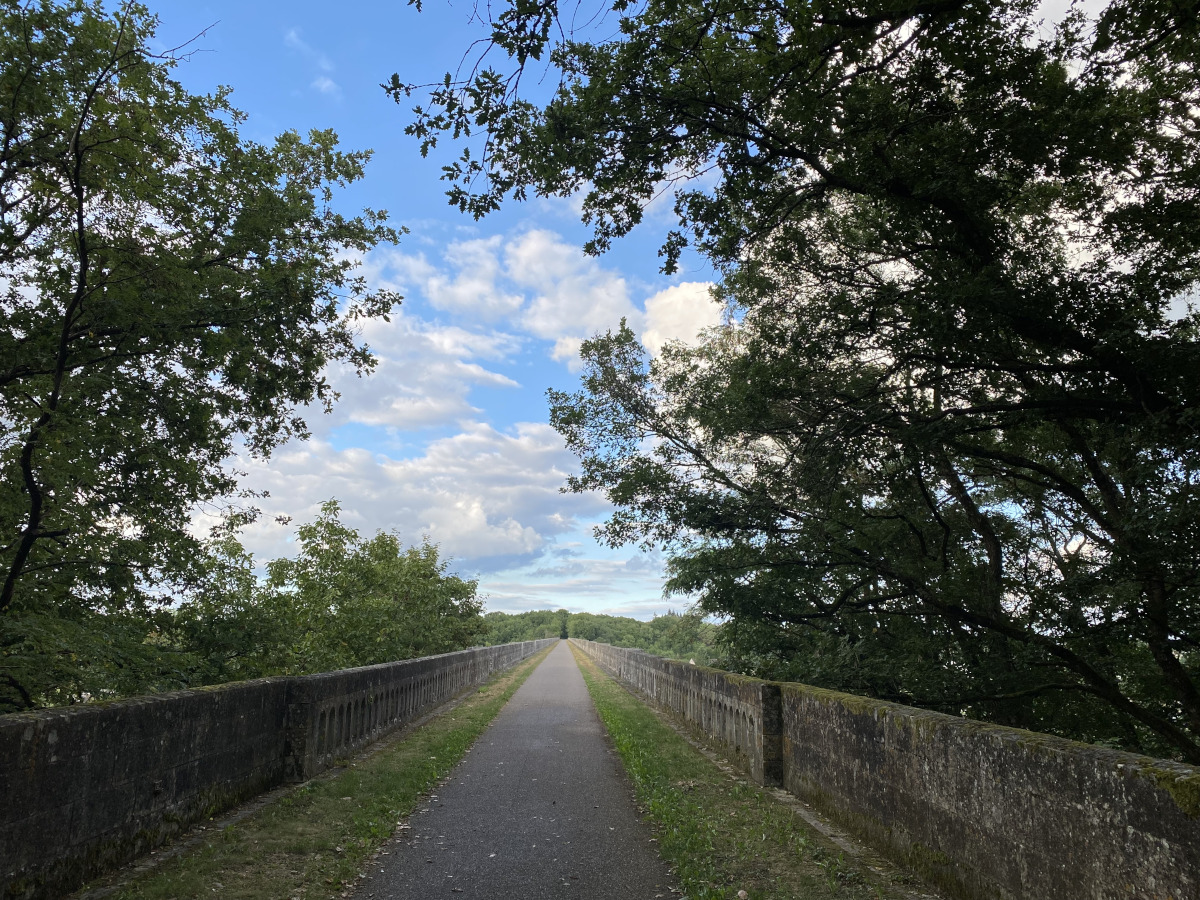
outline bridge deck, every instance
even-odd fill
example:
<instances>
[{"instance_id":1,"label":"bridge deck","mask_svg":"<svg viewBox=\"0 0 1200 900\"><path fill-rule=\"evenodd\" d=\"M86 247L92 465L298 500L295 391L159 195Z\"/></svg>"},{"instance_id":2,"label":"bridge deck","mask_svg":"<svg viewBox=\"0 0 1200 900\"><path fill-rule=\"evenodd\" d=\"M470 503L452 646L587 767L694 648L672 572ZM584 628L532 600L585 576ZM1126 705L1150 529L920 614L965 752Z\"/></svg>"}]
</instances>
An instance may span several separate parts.
<instances>
[{"instance_id":1,"label":"bridge deck","mask_svg":"<svg viewBox=\"0 0 1200 900\"><path fill-rule=\"evenodd\" d=\"M592 900L640 900L671 896L668 868L654 850L649 829L639 821L619 759L606 745L604 731L566 641L560 643L522 686L432 800L411 818L410 828L377 859L354 895L354 900L406 900L410 898L470 898L505 900L570 897Z\"/></svg>"}]
</instances>

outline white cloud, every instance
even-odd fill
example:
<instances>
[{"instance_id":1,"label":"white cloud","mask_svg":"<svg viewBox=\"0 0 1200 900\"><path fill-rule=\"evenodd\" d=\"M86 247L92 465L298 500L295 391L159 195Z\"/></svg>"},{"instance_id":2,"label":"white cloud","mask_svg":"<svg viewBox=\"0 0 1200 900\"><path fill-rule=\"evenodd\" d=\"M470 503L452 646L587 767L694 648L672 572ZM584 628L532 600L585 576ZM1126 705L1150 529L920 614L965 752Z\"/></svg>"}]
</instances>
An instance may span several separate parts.
<instances>
[{"instance_id":1,"label":"white cloud","mask_svg":"<svg viewBox=\"0 0 1200 900\"><path fill-rule=\"evenodd\" d=\"M707 282L684 282L659 292L646 301L645 325L641 340L648 350L655 355L659 354L666 343L673 340L694 344L702 330L720 325L721 307L713 299L710 292L712 285Z\"/></svg>"},{"instance_id":2,"label":"white cloud","mask_svg":"<svg viewBox=\"0 0 1200 900\"><path fill-rule=\"evenodd\" d=\"M378 253L368 260L367 270L377 282L405 294L420 293L432 306L474 326L503 322L512 329L551 343L551 358L575 367L578 363L578 345L593 334L615 328L623 317L636 329L640 327L644 316L630 299L627 283L619 274L605 268L550 230L531 230L506 239L500 236L453 242L446 247L440 260L432 263L424 254Z\"/></svg>"},{"instance_id":3,"label":"white cloud","mask_svg":"<svg viewBox=\"0 0 1200 900\"><path fill-rule=\"evenodd\" d=\"M285 33L284 40L285 45L292 49L296 50L315 64L321 71L330 72L334 69L333 64L325 54L314 48L302 39L298 29L292 28Z\"/></svg>"},{"instance_id":4,"label":"white cloud","mask_svg":"<svg viewBox=\"0 0 1200 900\"><path fill-rule=\"evenodd\" d=\"M322 75L318 77L309 85L319 92L328 96L340 97L341 93L340 87L337 83L327 76Z\"/></svg>"},{"instance_id":5,"label":"white cloud","mask_svg":"<svg viewBox=\"0 0 1200 900\"><path fill-rule=\"evenodd\" d=\"M502 273L498 255L501 243L500 235L486 239L451 243L445 253L445 261L456 274L451 278L441 273L434 273L426 279L425 293L435 307L492 321L513 315L523 306L524 299L521 294L502 290L496 283Z\"/></svg>"},{"instance_id":6,"label":"white cloud","mask_svg":"<svg viewBox=\"0 0 1200 900\"><path fill-rule=\"evenodd\" d=\"M359 322L361 337L376 356L377 366L367 378L357 378L350 367L334 367L326 374L340 398L329 417L314 411L309 414L310 425L319 437L349 422L397 431L452 426L478 418L481 411L468 401L474 387L519 388L518 381L482 363L505 363L520 353L524 342L520 336L496 328L480 331L454 324L431 322L412 312L412 304L403 304L394 309L388 320L372 319ZM388 290L409 296L438 271L421 256L405 255L391 247L374 251L361 260L360 272L372 288Z\"/></svg>"},{"instance_id":7,"label":"white cloud","mask_svg":"<svg viewBox=\"0 0 1200 900\"><path fill-rule=\"evenodd\" d=\"M446 266L441 268L430 263L424 254L408 254L390 250L375 256L394 274L393 288L407 295L417 291L428 300L433 307L476 322L492 322L513 316L525 302L522 293L503 289L498 282L503 278L499 257L502 239L497 236L488 239L453 242L446 246L442 256Z\"/></svg>"},{"instance_id":8,"label":"white cloud","mask_svg":"<svg viewBox=\"0 0 1200 900\"><path fill-rule=\"evenodd\" d=\"M330 382L341 396L332 416L309 423L326 432L347 422L405 430L451 425L478 417L480 410L469 403L469 393L475 386L519 388L518 382L479 363L477 359L504 359L519 346L516 337L501 332L485 335L473 333L458 327L434 325L398 311L389 322L374 319L363 327L363 336L379 361L374 371L365 379L357 378L347 366L329 372Z\"/></svg>"},{"instance_id":9,"label":"white cloud","mask_svg":"<svg viewBox=\"0 0 1200 900\"><path fill-rule=\"evenodd\" d=\"M617 328L622 319L641 336L645 346L655 355L672 339L694 344L701 330L720 325L721 309L710 297L710 282L685 282L663 289L646 300L644 311L632 301L627 280L549 230L533 229L506 238L501 236L450 242L437 260L430 260L424 253L408 254L393 250L377 252L367 259L365 269L372 283L409 295L421 295L435 308L474 328L502 323L516 332L551 343L550 357L577 371L579 344L590 336ZM510 333L505 340L510 353L519 349L520 338Z\"/></svg>"},{"instance_id":10,"label":"white cloud","mask_svg":"<svg viewBox=\"0 0 1200 900\"><path fill-rule=\"evenodd\" d=\"M292 28L287 31L284 36L284 44L300 54L316 67L319 73L310 83L310 88L323 95L334 98L340 98L342 94L340 86L330 76L335 67L327 55L312 46L303 40L298 29Z\"/></svg>"},{"instance_id":11,"label":"white cloud","mask_svg":"<svg viewBox=\"0 0 1200 900\"><path fill-rule=\"evenodd\" d=\"M594 548L591 555L583 555L547 565L501 573L497 577L481 579L480 590L485 594L488 611L518 612L535 609L558 608L648 619L672 609L679 610L687 607L688 603L677 598L666 599L662 596L663 560L658 553L629 553L619 556L596 556ZM556 550L553 555L562 557Z\"/></svg>"},{"instance_id":12,"label":"white cloud","mask_svg":"<svg viewBox=\"0 0 1200 900\"><path fill-rule=\"evenodd\" d=\"M641 325L642 313L630 302L626 280L616 273L606 269L552 232L534 229L507 243L504 250L506 272L513 282L536 293L522 314L522 325L532 334L554 342L553 359L576 364L579 344L594 333L615 328L623 317L636 329Z\"/></svg>"},{"instance_id":13,"label":"white cloud","mask_svg":"<svg viewBox=\"0 0 1200 900\"><path fill-rule=\"evenodd\" d=\"M1060 22L1073 7L1078 8L1087 15L1089 19L1095 20L1108 4L1106 0L1040 0L1033 14L1034 20L1043 19L1047 24Z\"/></svg>"},{"instance_id":14,"label":"white cloud","mask_svg":"<svg viewBox=\"0 0 1200 900\"><path fill-rule=\"evenodd\" d=\"M427 260L424 254L408 254L390 246L372 251L363 262L364 273L373 287L385 287L407 296L415 291L424 291L429 281L439 275L439 270Z\"/></svg>"},{"instance_id":15,"label":"white cloud","mask_svg":"<svg viewBox=\"0 0 1200 900\"><path fill-rule=\"evenodd\" d=\"M369 535L378 529L396 530L407 543L417 543L425 534L440 545L444 555L455 557L472 571L493 571L533 560L559 536L578 528L580 519L597 515L603 509L598 497L559 494L559 488L575 461L550 426L523 422L507 434L477 423L456 435L429 443L423 455L410 459L393 459L356 448L338 450L322 440L289 444L268 462L240 459L236 464L247 472L246 484L271 494L259 503L265 515L244 534L244 542L261 560L294 553L288 539L298 524L314 518L322 502L334 496L343 506L343 521ZM292 524L285 527L274 522L276 516L292 516Z\"/></svg>"},{"instance_id":16,"label":"white cloud","mask_svg":"<svg viewBox=\"0 0 1200 900\"><path fill-rule=\"evenodd\" d=\"M445 353L489 359L507 359L520 349L522 342L518 336L500 331L493 331L486 333L477 333L455 326L426 327L425 333L431 343Z\"/></svg>"}]
</instances>

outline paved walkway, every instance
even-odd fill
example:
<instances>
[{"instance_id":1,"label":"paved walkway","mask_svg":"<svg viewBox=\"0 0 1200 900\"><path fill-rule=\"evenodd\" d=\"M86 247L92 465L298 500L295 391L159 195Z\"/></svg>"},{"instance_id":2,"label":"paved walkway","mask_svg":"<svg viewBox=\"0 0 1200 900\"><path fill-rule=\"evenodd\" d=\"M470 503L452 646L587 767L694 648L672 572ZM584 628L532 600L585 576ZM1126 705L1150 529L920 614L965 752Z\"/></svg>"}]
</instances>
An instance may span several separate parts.
<instances>
[{"instance_id":1,"label":"paved walkway","mask_svg":"<svg viewBox=\"0 0 1200 900\"><path fill-rule=\"evenodd\" d=\"M389 854L379 856L355 894L353 900L408 900L412 898L478 898L482 900L532 900L571 897L581 900L648 900L671 897L667 867L657 856L650 832L639 820L631 798L631 788L614 751L608 749L603 729L567 643L562 641L526 681L433 798L410 818L410 829L385 847Z\"/></svg>"}]
</instances>

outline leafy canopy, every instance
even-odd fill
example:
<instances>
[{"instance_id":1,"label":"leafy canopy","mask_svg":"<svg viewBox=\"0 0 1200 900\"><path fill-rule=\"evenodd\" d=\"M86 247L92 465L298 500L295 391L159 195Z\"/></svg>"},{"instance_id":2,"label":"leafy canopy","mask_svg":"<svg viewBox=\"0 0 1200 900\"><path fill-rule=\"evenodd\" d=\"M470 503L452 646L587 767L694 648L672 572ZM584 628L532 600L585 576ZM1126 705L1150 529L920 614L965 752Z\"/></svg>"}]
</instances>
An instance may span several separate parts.
<instances>
[{"instance_id":1,"label":"leafy canopy","mask_svg":"<svg viewBox=\"0 0 1200 900\"><path fill-rule=\"evenodd\" d=\"M540 610L516 614L492 612L483 617L487 628L485 639L489 645L551 637L570 637L641 649L672 658L691 659L701 664L712 664L717 655L715 644L717 627L695 614L680 614L672 612L657 616L646 622L627 617L578 612L573 614L564 608L556 611Z\"/></svg>"},{"instance_id":2,"label":"leafy canopy","mask_svg":"<svg viewBox=\"0 0 1200 900\"><path fill-rule=\"evenodd\" d=\"M481 70L437 88L409 128L427 151L442 133L484 132L483 149L446 168L453 200L478 216L509 195L582 195L596 251L632 229L655 194L672 190L679 224L662 249L668 271L689 242L717 265L731 323L696 348L676 346L651 361L625 327L585 344L583 391L551 394L553 422L584 462L572 490L603 490L618 508L603 533L611 542L664 542L673 550L671 590L698 594L703 610L730 618L725 634L744 668L1142 750L1200 760L1200 453L1198 430L1200 316L1185 309L1200 274L1200 28L1191 3L1114 1L1092 22L1077 10L1055 25L1035 22L1033 1L919 0L712 2L613 3L607 33L594 41L572 36L556 4L505 4L494 21L493 43L514 60L512 71ZM561 77L548 104L531 104L518 93L521 69L545 54Z\"/></svg>"},{"instance_id":3,"label":"leafy canopy","mask_svg":"<svg viewBox=\"0 0 1200 900\"><path fill-rule=\"evenodd\" d=\"M308 674L443 653L476 645L485 627L476 582L447 573L448 562L439 558L438 546L425 542L419 547L403 547L395 533L379 531L369 540L341 522L338 502L327 501L315 521L299 526L297 556L268 561L266 580L255 578L252 559L230 538L210 557L211 575L164 623L162 640L189 669L188 683L211 683L274 675Z\"/></svg>"},{"instance_id":4,"label":"leafy canopy","mask_svg":"<svg viewBox=\"0 0 1200 900\"><path fill-rule=\"evenodd\" d=\"M153 609L148 616L107 616L104 632L88 636L116 642L116 648L108 654L75 652L73 666L52 676L44 668L45 655L12 653L5 663L40 702L58 704L107 699L270 676L310 674L443 653L478 645L486 628L474 582L447 573L448 562L440 558L436 544L404 548L395 534L379 531L369 540L341 522L339 504L328 500L315 520L298 527L298 556L266 562L267 578L258 577L254 560L233 536L224 533L208 543L198 566L204 573L172 607ZM10 711L23 705L12 695L0 694L0 710Z\"/></svg>"},{"instance_id":5,"label":"leafy canopy","mask_svg":"<svg viewBox=\"0 0 1200 900\"><path fill-rule=\"evenodd\" d=\"M284 133L269 147L242 139L226 90L211 96L192 95L170 77L175 58L150 52L156 22L139 3L124 4L111 15L98 0L2 0L0 7L0 469L0 690L17 706L39 702L39 691L70 680L87 658L124 671L139 664L148 621L164 599L202 575L202 550L189 525L196 510L216 508L237 489L237 475L223 464L237 448L262 456L307 428L296 407L335 400L322 370L335 361L368 373L373 357L355 338L356 320L387 315L399 298L367 287L354 273L353 258L396 236L380 211L347 218L332 207L333 190L361 178L369 152L340 152L332 132ZM229 522L234 527L252 513L243 510Z\"/></svg>"}]
</instances>

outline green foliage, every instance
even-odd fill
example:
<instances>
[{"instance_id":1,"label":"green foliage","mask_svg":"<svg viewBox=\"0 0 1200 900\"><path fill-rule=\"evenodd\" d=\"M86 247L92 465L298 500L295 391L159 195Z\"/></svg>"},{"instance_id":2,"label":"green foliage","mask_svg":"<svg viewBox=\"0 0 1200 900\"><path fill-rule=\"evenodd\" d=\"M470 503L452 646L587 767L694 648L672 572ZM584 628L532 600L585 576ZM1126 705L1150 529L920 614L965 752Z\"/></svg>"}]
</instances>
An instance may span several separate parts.
<instances>
[{"instance_id":1,"label":"green foliage","mask_svg":"<svg viewBox=\"0 0 1200 900\"><path fill-rule=\"evenodd\" d=\"M561 609L556 611L543 610L514 614L491 612L484 616L487 630L483 639L485 645L491 646L514 642L560 637L566 637L563 633L570 615L567 610Z\"/></svg>"},{"instance_id":2,"label":"green foliage","mask_svg":"<svg viewBox=\"0 0 1200 900\"><path fill-rule=\"evenodd\" d=\"M715 645L717 627L695 614L668 613L645 622L626 617L584 613L572 613L562 609L555 611L535 611L517 614L493 612L483 617L487 625L486 644L492 645L551 637L572 637L624 647L641 649L663 656L678 659L693 659L700 664L711 664L718 657Z\"/></svg>"},{"instance_id":3,"label":"green foliage","mask_svg":"<svg viewBox=\"0 0 1200 900\"><path fill-rule=\"evenodd\" d=\"M197 661L199 684L272 675L308 674L447 652L475 645L484 628L475 582L446 574L447 562L440 560L436 544L404 549L395 534L380 531L368 540L340 522L338 503L329 500L316 520L298 527L298 556L268 562L266 580L260 583L253 575L251 558L233 541L227 538L210 560L211 576L197 593L175 611L169 627L169 643Z\"/></svg>"},{"instance_id":4,"label":"green foliage","mask_svg":"<svg viewBox=\"0 0 1200 900\"><path fill-rule=\"evenodd\" d=\"M45 643L7 656L8 670L29 694L29 702L7 698L0 710L102 699L269 676L308 674L437 654L478 645L485 626L474 582L448 573L435 545L403 548L395 534L379 532L369 540L340 522L337 502L328 501L315 521L299 527L297 558L269 561L265 580L255 575L253 559L232 536L221 536L201 559L204 569L198 581L175 606L156 610L150 618L133 615L103 622L105 631L81 629L70 637L82 642L112 640L114 631L121 627L118 650L74 646L63 665L46 667Z\"/></svg>"},{"instance_id":5,"label":"green foliage","mask_svg":"<svg viewBox=\"0 0 1200 900\"><path fill-rule=\"evenodd\" d=\"M0 18L0 527L0 705L38 703L33 695L88 671L104 672L103 684L144 681L149 658L144 633L160 619L164 600L203 576L204 554L189 525L196 509L221 505L236 489L236 474L222 464L237 449L261 456L306 429L296 407L335 400L321 372L337 360L365 374L374 360L354 336L356 320L387 315L398 297L372 291L353 273L355 256L397 236L379 211L348 218L330 208L333 190L361 178L369 152L339 152L333 132L284 133L270 147L243 140L225 90L209 97L190 94L169 76L175 59L150 52L156 20L135 2L110 15L98 0L2 0ZM228 524L235 526L253 513L242 509Z\"/></svg>"},{"instance_id":6,"label":"green foliage","mask_svg":"<svg viewBox=\"0 0 1200 900\"><path fill-rule=\"evenodd\" d=\"M712 664L716 658L716 626L704 621L701 614L693 613L681 614L670 612L644 622L625 617L582 613L572 614L568 625L570 636L617 646L642 649L669 658L691 660L703 665Z\"/></svg>"},{"instance_id":7,"label":"green foliage","mask_svg":"<svg viewBox=\"0 0 1200 900\"><path fill-rule=\"evenodd\" d=\"M367 541L339 522L336 501L323 506L321 517L298 530L300 552L296 558L270 562L266 590L277 615L285 621L292 639L270 666L273 672L293 674L330 670L448 652L474 645L483 629L480 601L475 598L477 582L446 574L447 562L439 560L437 546L426 542L421 547L404 549L395 534L380 532Z\"/></svg>"},{"instance_id":8,"label":"green foliage","mask_svg":"<svg viewBox=\"0 0 1200 900\"><path fill-rule=\"evenodd\" d=\"M516 79L485 72L470 84L445 84L409 130L427 142L441 130L484 129L486 152L447 170L460 205L482 214L510 193L583 194L596 251L630 230L663 187L674 188L679 227L663 249L669 269L689 241L719 267L731 324L695 348L673 347L651 362L627 328L585 344L583 391L551 394L552 421L584 463L571 489L604 492L619 507L603 532L611 542L665 543L673 553L671 587L731 622L725 636L745 669L1200 762L1200 313L1182 311L1200 279L1200 126L1200 29L1190 4L1114 0L1091 28L1077 9L1054 27L1038 25L1033 1L838 2L614 2L615 36L593 44L541 26L557 7L503 6L492 39L520 65L544 49L561 72L561 87L543 109L519 98Z\"/></svg>"}]
</instances>

